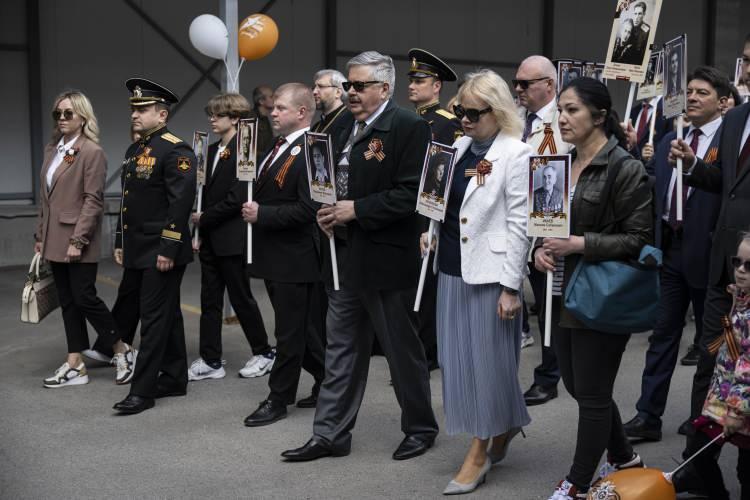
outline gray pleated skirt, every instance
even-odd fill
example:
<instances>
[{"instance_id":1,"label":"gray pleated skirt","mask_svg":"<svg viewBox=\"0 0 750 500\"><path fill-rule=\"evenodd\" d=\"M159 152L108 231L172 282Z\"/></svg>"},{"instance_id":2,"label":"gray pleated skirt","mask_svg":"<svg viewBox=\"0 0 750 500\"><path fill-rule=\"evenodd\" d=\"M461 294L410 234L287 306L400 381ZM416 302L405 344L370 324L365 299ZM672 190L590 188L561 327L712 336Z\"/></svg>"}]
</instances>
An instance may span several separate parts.
<instances>
[{"instance_id":1,"label":"gray pleated skirt","mask_svg":"<svg viewBox=\"0 0 750 500\"><path fill-rule=\"evenodd\" d=\"M521 348L521 316L520 311L514 320L501 320L497 314L497 302L500 290L498 284L474 285L466 284L461 277L439 273L437 297L437 326L438 356L443 378L443 396L446 421L445 430L450 435L465 433L483 439L502 434L512 428L528 425L530 421L517 375Z\"/></svg>"}]
</instances>

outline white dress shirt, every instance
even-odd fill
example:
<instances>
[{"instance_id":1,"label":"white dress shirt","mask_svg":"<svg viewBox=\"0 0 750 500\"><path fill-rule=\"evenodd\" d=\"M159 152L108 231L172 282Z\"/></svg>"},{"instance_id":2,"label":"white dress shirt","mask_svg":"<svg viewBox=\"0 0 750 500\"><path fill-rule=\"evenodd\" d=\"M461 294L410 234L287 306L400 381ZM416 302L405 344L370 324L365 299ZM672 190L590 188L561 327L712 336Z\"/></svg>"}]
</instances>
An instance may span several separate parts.
<instances>
[{"instance_id":1,"label":"white dress shirt","mask_svg":"<svg viewBox=\"0 0 750 500\"><path fill-rule=\"evenodd\" d=\"M553 108L557 106L557 103L555 99L552 99L551 101L541 108L534 113L536 116L532 122L530 130L533 131L539 126L543 125L544 117L553 112Z\"/></svg>"},{"instance_id":2,"label":"white dress shirt","mask_svg":"<svg viewBox=\"0 0 750 500\"><path fill-rule=\"evenodd\" d=\"M659 101L662 97L660 94L649 101L649 106L647 114L647 119L650 123L651 118L657 107ZM641 118L641 113L638 113L635 123L633 125L634 129L637 131L639 127Z\"/></svg>"},{"instance_id":3,"label":"white dress shirt","mask_svg":"<svg viewBox=\"0 0 750 500\"><path fill-rule=\"evenodd\" d=\"M72 148L73 145L80 135L80 133L67 143L64 143L64 137L61 138L56 147L57 151L55 156L50 163L46 176L47 187L50 189L52 184L52 180L55 172L62 162L68 150Z\"/></svg>"},{"instance_id":4,"label":"white dress shirt","mask_svg":"<svg viewBox=\"0 0 750 500\"><path fill-rule=\"evenodd\" d=\"M308 126L295 131L290 134L284 138L284 141L278 150L274 158L272 163L279 159L287 148L299 138L303 134L311 128ZM259 175L269 165L266 165L268 159L273 153L273 149L264 159L257 173Z\"/></svg>"}]
</instances>

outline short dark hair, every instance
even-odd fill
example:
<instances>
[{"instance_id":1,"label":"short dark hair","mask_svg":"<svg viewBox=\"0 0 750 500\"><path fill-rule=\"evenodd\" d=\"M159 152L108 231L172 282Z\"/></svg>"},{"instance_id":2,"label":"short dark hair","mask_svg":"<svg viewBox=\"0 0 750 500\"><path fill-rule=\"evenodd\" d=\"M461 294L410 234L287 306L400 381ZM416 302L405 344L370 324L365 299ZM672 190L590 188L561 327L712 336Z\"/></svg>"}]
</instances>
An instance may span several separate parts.
<instances>
[{"instance_id":1,"label":"short dark hair","mask_svg":"<svg viewBox=\"0 0 750 500\"><path fill-rule=\"evenodd\" d=\"M259 85L253 89L252 98L254 108L257 108L263 95L263 90L269 89L273 94L273 89L268 85Z\"/></svg>"},{"instance_id":2,"label":"short dark hair","mask_svg":"<svg viewBox=\"0 0 750 500\"><path fill-rule=\"evenodd\" d=\"M736 107L738 105L742 102L742 98L738 90L735 86L735 85L730 83L730 95L733 99Z\"/></svg>"},{"instance_id":3,"label":"short dark hair","mask_svg":"<svg viewBox=\"0 0 750 500\"><path fill-rule=\"evenodd\" d=\"M701 80L710 84L716 91L719 98L729 96L731 92L730 86L731 84L726 74L713 67L707 66L701 66L696 68L688 75L687 82L689 83L693 80Z\"/></svg>"},{"instance_id":4,"label":"short dark hair","mask_svg":"<svg viewBox=\"0 0 750 500\"><path fill-rule=\"evenodd\" d=\"M634 7L634 10L639 7L642 7L644 12L644 14L647 10L647 6L645 2L641 1L641 2L636 3Z\"/></svg>"}]
</instances>

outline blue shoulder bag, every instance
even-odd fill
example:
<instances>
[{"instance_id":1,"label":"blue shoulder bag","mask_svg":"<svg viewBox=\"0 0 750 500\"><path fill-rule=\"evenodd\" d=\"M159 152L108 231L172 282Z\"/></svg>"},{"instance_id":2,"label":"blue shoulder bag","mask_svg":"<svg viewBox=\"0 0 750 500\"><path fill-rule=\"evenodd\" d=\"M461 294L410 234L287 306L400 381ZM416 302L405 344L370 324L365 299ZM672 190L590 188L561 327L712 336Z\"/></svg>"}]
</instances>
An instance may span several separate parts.
<instances>
[{"instance_id":1,"label":"blue shoulder bag","mask_svg":"<svg viewBox=\"0 0 750 500\"><path fill-rule=\"evenodd\" d=\"M589 329L616 334L629 334L652 330L655 322L660 293L659 271L662 261L662 251L652 246L646 244L641 250L638 260L625 261L613 260L594 262L585 262L582 258L573 273L565 290L564 301L565 308ZM614 182L620 167L625 158L621 158L610 170L602 192L602 200L598 226L601 231L613 224L617 224L622 218L603 225Z\"/></svg>"}]
</instances>

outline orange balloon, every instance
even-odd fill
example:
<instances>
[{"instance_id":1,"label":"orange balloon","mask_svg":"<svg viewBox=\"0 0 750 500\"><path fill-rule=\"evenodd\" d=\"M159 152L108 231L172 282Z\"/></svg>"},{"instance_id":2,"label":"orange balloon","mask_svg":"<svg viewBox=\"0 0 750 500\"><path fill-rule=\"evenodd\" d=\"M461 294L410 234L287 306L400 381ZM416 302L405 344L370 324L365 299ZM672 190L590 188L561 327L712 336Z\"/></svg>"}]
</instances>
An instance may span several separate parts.
<instances>
[{"instance_id":1,"label":"orange balloon","mask_svg":"<svg viewBox=\"0 0 750 500\"><path fill-rule=\"evenodd\" d=\"M279 34L277 25L270 17L263 14L254 14L244 19L239 25L238 34L238 47L240 57L246 60L257 60L262 58L269 54L275 47L278 41Z\"/></svg>"},{"instance_id":2,"label":"orange balloon","mask_svg":"<svg viewBox=\"0 0 750 500\"><path fill-rule=\"evenodd\" d=\"M670 481L666 479L662 471L652 468L630 468L615 472L597 482L589 491L587 496L587 500L673 500L677 497L674 487Z\"/></svg>"}]
</instances>

